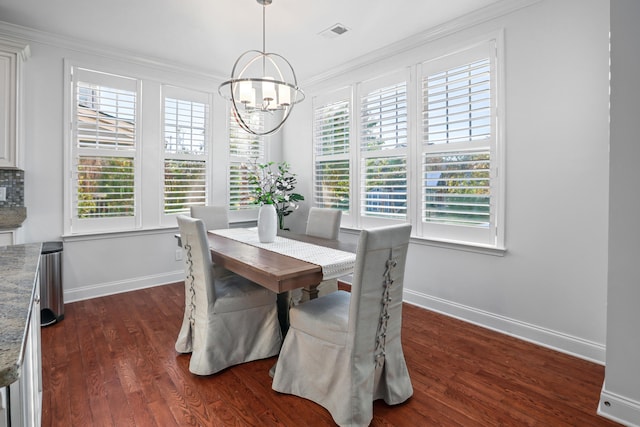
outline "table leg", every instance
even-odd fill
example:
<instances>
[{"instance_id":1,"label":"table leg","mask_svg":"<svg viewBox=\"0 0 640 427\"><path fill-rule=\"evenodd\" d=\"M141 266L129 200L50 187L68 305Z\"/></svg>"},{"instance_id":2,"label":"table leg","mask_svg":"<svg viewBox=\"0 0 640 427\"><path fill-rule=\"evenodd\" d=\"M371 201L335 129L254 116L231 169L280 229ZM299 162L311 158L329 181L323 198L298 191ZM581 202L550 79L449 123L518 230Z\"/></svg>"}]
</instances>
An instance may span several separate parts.
<instances>
[{"instance_id":1,"label":"table leg","mask_svg":"<svg viewBox=\"0 0 640 427\"><path fill-rule=\"evenodd\" d=\"M283 338L285 337L287 332L289 328L289 302L290 294L288 291L277 294L277 304L278 318Z\"/></svg>"},{"instance_id":2,"label":"table leg","mask_svg":"<svg viewBox=\"0 0 640 427\"><path fill-rule=\"evenodd\" d=\"M302 287L303 296L302 301L310 300L315 299L318 297L318 285L313 285L315 286L311 286L303 288Z\"/></svg>"},{"instance_id":3,"label":"table leg","mask_svg":"<svg viewBox=\"0 0 640 427\"><path fill-rule=\"evenodd\" d=\"M291 299L292 297L292 292L287 291L277 294L277 302L278 318L280 325L283 338L285 337L289 327L289 309L292 303ZM300 302L293 302L293 304L302 303L314 299L318 297L318 285L314 285L306 288L302 288L302 296Z\"/></svg>"},{"instance_id":4,"label":"table leg","mask_svg":"<svg viewBox=\"0 0 640 427\"><path fill-rule=\"evenodd\" d=\"M282 334L283 340L287 333L289 328L289 313L290 297L290 293L291 292L288 291L277 294L277 304L278 318ZM275 373L277 362L270 368L269 373L270 377L273 378Z\"/></svg>"}]
</instances>

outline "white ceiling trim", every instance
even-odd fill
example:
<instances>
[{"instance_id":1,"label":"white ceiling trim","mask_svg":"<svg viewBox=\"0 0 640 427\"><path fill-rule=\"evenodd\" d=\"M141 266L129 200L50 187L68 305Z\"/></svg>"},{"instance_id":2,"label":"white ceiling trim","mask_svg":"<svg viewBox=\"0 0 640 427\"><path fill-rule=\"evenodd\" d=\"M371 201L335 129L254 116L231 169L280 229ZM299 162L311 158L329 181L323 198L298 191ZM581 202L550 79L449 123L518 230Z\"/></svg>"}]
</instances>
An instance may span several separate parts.
<instances>
[{"instance_id":1,"label":"white ceiling trim","mask_svg":"<svg viewBox=\"0 0 640 427\"><path fill-rule=\"evenodd\" d=\"M144 56L123 50L109 47L91 42L21 26L6 22L0 20L0 37L5 37L26 43L34 42L55 47L130 63L163 71L168 71L178 73L182 73L201 78L213 79L221 81L227 78L226 76L213 74L213 72L177 63L171 63L164 59L154 58L150 56Z\"/></svg>"}]
</instances>

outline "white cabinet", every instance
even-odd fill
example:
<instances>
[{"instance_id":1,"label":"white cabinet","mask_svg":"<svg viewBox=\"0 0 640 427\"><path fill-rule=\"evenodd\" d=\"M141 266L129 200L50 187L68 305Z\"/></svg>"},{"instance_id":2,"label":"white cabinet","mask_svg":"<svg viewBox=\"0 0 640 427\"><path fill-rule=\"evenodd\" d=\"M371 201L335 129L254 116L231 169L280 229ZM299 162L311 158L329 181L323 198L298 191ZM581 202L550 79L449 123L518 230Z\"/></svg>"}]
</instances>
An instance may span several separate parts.
<instances>
[{"instance_id":1,"label":"white cabinet","mask_svg":"<svg viewBox=\"0 0 640 427\"><path fill-rule=\"evenodd\" d=\"M39 275L36 275L35 294L30 316L20 375L19 380L0 391L0 427L10 426L31 427L40 427L42 412L42 372L41 357L40 294Z\"/></svg>"},{"instance_id":2,"label":"white cabinet","mask_svg":"<svg viewBox=\"0 0 640 427\"><path fill-rule=\"evenodd\" d=\"M21 121L22 71L22 64L29 55L29 48L26 44L8 39L0 38L0 167L14 167L21 168L20 148L22 135Z\"/></svg>"},{"instance_id":3,"label":"white cabinet","mask_svg":"<svg viewBox=\"0 0 640 427\"><path fill-rule=\"evenodd\" d=\"M9 427L8 414L8 410L7 395L5 387L0 388L0 427Z\"/></svg>"},{"instance_id":4,"label":"white cabinet","mask_svg":"<svg viewBox=\"0 0 640 427\"><path fill-rule=\"evenodd\" d=\"M0 246L4 246L11 245L15 244L15 231L11 230L4 230L0 231ZM1 423L0 426L1 427Z\"/></svg>"}]
</instances>

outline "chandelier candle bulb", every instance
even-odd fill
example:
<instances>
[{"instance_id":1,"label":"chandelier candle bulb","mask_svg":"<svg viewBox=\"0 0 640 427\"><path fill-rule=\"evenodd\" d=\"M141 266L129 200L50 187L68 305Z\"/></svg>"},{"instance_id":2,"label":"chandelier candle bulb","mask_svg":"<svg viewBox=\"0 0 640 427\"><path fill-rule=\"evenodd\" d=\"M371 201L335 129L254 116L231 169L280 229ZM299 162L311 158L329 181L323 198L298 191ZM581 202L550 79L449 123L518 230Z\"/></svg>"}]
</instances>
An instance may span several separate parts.
<instances>
[{"instance_id":1,"label":"chandelier candle bulb","mask_svg":"<svg viewBox=\"0 0 640 427\"><path fill-rule=\"evenodd\" d=\"M255 108L256 93L256 89L252 87L251 90L250 102L246 105L251 108Z\"/></svg>"},{"instance_id":2,"label":"chandelier candle bulb","mask_svg":"<svg viewBox=\"0 0 640 427\"><path fill-rule=\"evenodd\" d=\"M278 87L279 104L282 106L289 106L291 103L291 99L289 87L285 85L280 84Z\"/></svg>"},{"instance_id":3,"label":"chandelier candle bulb","mask_svg":"<svg viewBox=\"0 0 640 427\"><path fill-rule=\"evenodd\" d=\"M262 85L263 95L263 99L268 102L272 101L276 99L276 96L275 85L273 81L274 79L271 77L264 77L265 80L272 80L270 81L263 81Z\"/></svg>"},{"instance_id":4,"label":"chandelier candle bulb","mask_svg":"<svg viewBox=\"0 0 640 427\"><path fill-rule=\"evenodd\" d=\"M255 104L255 93L252 87L251 82L245 81L239 83L240 102L244 104ZM253 94L253 99L252 97Z\"/></svg>"}]
</instances>

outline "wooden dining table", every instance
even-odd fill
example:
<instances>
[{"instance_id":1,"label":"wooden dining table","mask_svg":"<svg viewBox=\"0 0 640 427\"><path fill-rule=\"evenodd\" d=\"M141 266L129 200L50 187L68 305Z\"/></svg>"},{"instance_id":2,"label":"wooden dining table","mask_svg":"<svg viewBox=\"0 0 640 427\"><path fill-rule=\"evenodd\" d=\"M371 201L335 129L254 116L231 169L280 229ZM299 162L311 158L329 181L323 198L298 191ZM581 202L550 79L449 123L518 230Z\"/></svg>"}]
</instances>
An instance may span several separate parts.
<instances>
[{"instance_id":1,"label":"wooden dining table","mask_svg":"<svg viewBox=\"0 0 640 427\"><path fill-rule=\"evenodd\" d=\"M208 237L212 259L214 263L251 280L277 293L281 293L299 288L306 289L310 294L311 299L317 297L317 287L323 279L323 275L321 266L258 247L209 232ZM278 231L279 236L312 244L354 253L356 249L356 244L335 240L331 240L283 231Z\"/></svg>"},{"instance_id":2,"label":"wooden dining table","mask_svg":"<svg viewBox=\"0 0 640 427\"><path fill-rule=\"evenodd\" d=\"M308 294L309 299L317 298L318 292L317 287L323 279L322 266L238 241L209 232L207 234L212 260L216 264L248 279L278 294L278 309L281 326L284 334L288 328L288 314L289 302L286 296L288 291L300 288ZM356 252L357 244L338 240L332 240L314 237L281 230L277 234L282 237L352 253Z\"/></svg>"}]
</instances>

